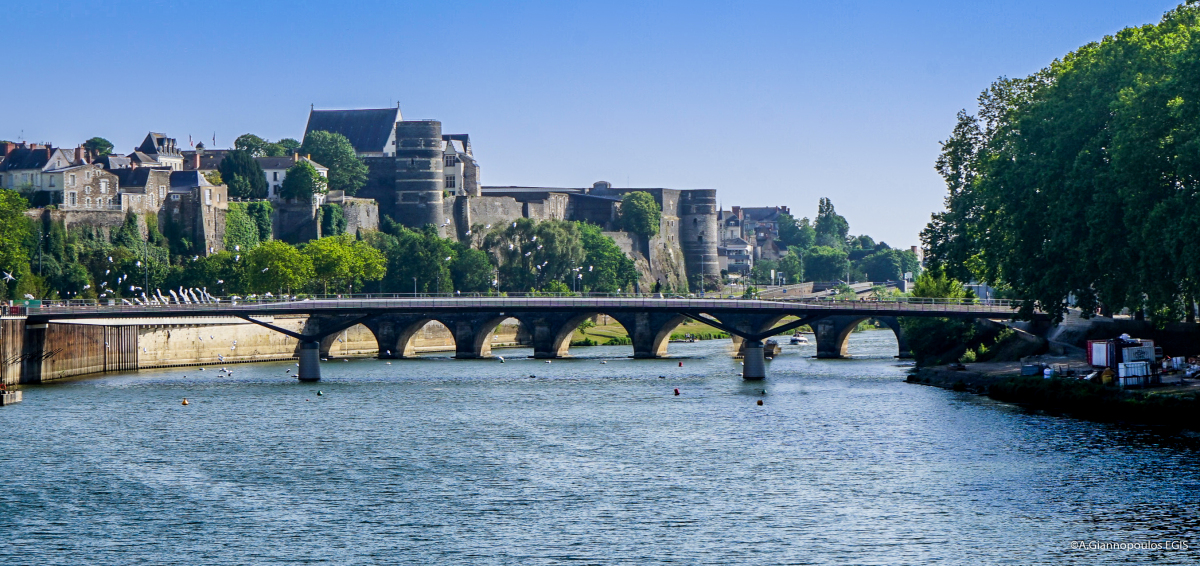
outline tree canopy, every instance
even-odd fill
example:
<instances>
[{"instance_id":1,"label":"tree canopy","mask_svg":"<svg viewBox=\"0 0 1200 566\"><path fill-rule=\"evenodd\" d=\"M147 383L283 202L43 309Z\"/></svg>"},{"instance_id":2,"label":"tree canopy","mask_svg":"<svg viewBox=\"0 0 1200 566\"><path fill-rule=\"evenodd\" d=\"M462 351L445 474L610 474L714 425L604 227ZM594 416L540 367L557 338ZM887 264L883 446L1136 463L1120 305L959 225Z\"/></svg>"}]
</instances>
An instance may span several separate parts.
<instances>
[{"instance_id":1,"label":"tree canopy","mask_svg":"<svg viewBox=\"0 0 1200 566\"><path fill-rule=\"evenodd\" d=\"M846 249L849 230L849 224L846 218L836 213L834 206L829 198L820 198L818 212L814 225L815 245L842 249Z\"/></svg>"},{"instance_id":2,"label":"tree canopy","mask_svg":"<svg viewBox=\"0 0 1200 566\"><path fill-rule=\"evenodd\" d=\"M280 197L287 199L295 199L301 201L310 200L313 194L324 194L328 192L328 182L308 161L300 160L287 170L280 188Z\"/></svg>"},{"instance_id":3,"label":"tree canopy","mask_svg":"<svg viewBox=\"0 0 1200 566\"><path fill-rule=\"evenodd\" d=\"M266 198L268 194L268 185L264 171L249 151L239 149L228 152L217 167L229 190L230 196L240 198Z\"/></svg>"},{"instance_id":4,"label":"tree canopy","mask_svg":"<svg viewBox=\"0 0 1200 566\"><path fill-rule=\"evenodd\" d=\"M114 147L110 141L101 137L93 137L83 143L82 147L98 158L111 154Z\"/></svg>"},{"instance_id":5,"label":"tree canopy","mask_svg":"<svg viewBox=\"0 0 1200 566\"><path fill-rule=\"evenodd\" d=\"M622 196L620 212L620 221L625 230L648 238L658 234L661 222L661 207L650 193L642 191L627 192Z\"/></svg>"},{"instance_id":6,"label":"tree canopy","mask_svg":"<svg viewBox=\"0 0 1200 566\"><path fill-rule=\"evenodd\" d=\"M952 277L1010 286L1016 295L1052 313L1062 315L1071 299L1087 314L1097 308L1145 310L1164 323L1191 313L1200 287L1200 203L1200 7L1190 3L1167 13L1158 24L1131 28L1082 47L1029 77L998 80L980 95L976 113L961 112L935 166L947 184L946 211L936 214L921 235L929 262Z\"/></svg>"},{"instance_id":7,"label":"tree canopy","mask_svg":"<svg viewBox=\"0 0 1200 566\"><path fill-rule=\"evenodd\" d=\"M315 162L329 168L328 177L328 190L343 191L349 196L354 195L367 182L368 168L358 157L353 147L344 135L324 131L309 132L300 148L299 153L307 155Z\"/></svg>"}]
</instances>

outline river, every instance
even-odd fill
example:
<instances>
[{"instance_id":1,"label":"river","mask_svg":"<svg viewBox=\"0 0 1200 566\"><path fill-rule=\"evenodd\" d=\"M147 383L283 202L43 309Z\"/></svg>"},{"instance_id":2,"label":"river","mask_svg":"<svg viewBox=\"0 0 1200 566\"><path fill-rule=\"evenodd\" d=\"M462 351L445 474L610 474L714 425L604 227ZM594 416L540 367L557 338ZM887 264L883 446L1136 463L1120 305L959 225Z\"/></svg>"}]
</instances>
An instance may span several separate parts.
<instances>
[{"instance_id":1,"label":"river","mask_svg":"<svg viewBox=\"0 0 1200 566\"><path fill-rule=\"evenodd\" d=\"M745 383L723 340L669 346L676 359L630 360L628 346L574 348L577 358L544 363L520 348L495 351L507 359L465 361L434 354L418 360L326 362L320 384L299 384L287 374L293 363L231 365L233 376L190 368L112 374L26 388L24 403L1 408L0 564L661 564L1196 563L1200 558L1200 444L1195 437L1039 414L974 395L903 383L909 364L895 360L891 332L863 332L851 336L854 360L814 360L812 346L790 346L769 365L766 382ZM1189 549L1071 550L1075 540L1125 543L1182 541Z\"/></svg>"}]
</instances>

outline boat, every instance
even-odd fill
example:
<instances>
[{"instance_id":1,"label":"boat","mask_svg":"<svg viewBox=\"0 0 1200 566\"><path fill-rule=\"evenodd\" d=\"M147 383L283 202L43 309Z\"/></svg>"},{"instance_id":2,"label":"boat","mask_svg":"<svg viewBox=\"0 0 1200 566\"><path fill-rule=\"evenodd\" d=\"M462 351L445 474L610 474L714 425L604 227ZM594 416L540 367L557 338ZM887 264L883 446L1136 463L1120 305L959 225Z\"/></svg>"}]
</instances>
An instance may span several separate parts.
<instances>
[{"instance_id":1,"label":"boat","mask_svg":"<svg viewBox=\"0 0 1200 566\"><path fill-rule=\"evenodd\" d=\"M790 344L795 345L801 345L808 344L809 342L806 336L805 336L797 330L792 336L790 340Z\"/></svg>"},{"instance_id":2,"label":"boat","mask_svg":"<svg viewBox=\"0 0 1200 566\"><path fill-rule=\"evenodd\" d=\"M780 354L782 349L776 340L770 339L765 342L763 354L765 359L771 359Z\"/></svg>"}]
</instances>

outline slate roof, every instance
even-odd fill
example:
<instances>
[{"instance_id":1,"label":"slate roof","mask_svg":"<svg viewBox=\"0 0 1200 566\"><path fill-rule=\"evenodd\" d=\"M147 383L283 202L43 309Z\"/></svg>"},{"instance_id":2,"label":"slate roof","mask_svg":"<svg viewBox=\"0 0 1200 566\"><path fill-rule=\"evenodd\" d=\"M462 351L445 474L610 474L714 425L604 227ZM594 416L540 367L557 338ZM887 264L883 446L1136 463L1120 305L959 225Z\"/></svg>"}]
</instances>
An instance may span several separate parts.
<instances>
[{"instance_id":1,"label":"slate roof","mask_svg":"<svg viewBox=\"0 0 1200 566\"><path fill-rule=\"evenodd\" d=\"M128 159L132 162L143 164L151 164L155 165L159 164L157 159L139 150L129 154Z\"/></svg>"},{"instance_id":2,"label":"slate roof","mask_svg":"<svg viewBox=\"0 0 1200 566\"><path fill-rule=\"evenodd\" d=\"M357 152L385 152L385 145L395 128L395 123L401 120L400 110L396 108L382 109L334 110L311 110L305 134L314 131L327 131L345 136Z\"/></svg>"},{"instance_id":3,"label":"slate roof","mask_svg":"<svg viewBox=\"0 0 1200 566\"><path fill-rule=\"evenodd\" d=\"M192 188L200 186L213 186L203 175L200 171L190 170L192 171L172 171L170 175L170 187L172 191L185 191Z\"/></svg>"},{"instance_id":4,"label":"slate roof","mask_svg":"<svg viewBox=\"0 0 1200 566\"><path fill-rule=\"evenodd\" d=\"M49 162L52 151L45 148L34 149L24 148L17 148L6 156L6 157L0 165L0 171L22 170L29 169L41 169Z\"/></svg>"},{"instance_id":5,"label":"slate roof","mask_svg":"<svg viewBox=\"0 0 1200 566\"><path fill-rule=\"evenodd\" d=\"M168 138L165 134L153 132L149 132L142 144L136 150L150 155L159 154L173 156L179 156L180 154L176 152L174 153L170 152L165 143Z\"/></svg>"},{"instance_id":6,"label":"slate roof","mask_svg":"<svg viewBox=\"0 0 1200 566\"><path fill-rule=\"evenodd\" d=\"M744 218L759 221L776 221L783 211L778 207L755 207L753 208L745 207L740 210L742 210Z\"/></svg>"},{"instance_id":7,"label":"slate roof","mask_svg":"<svg viewBox=\"0 0 1200 566\"><path fill-rule=\"evenodd\" d=\"M101 165L106 169L111 171L115 170L128 169L131 167L131 161L129 157L110 154L99 158L94 162Z\"/></svg>"}]
</instances>

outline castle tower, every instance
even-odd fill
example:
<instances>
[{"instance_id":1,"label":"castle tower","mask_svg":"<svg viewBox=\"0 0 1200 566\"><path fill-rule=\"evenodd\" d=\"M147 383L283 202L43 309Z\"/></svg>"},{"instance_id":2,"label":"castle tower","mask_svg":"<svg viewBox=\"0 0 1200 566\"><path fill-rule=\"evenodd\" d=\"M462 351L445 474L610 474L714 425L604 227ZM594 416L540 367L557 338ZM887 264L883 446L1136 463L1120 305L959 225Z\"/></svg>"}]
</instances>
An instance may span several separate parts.
<instances>
[{"instance_id":1,"label":"castle tower","mask_svg":"<svg viewBox=\"0 0 1200 566\"><path fill-rule=\"evenodd\" d=\"M441 122L434 120L402 121L396 123L396 151L395 155L396 171L396 220L410 228L420 228L427 224L441 226L444 222L443 207L444 175Z\"/></svg>"},{"instance_id":2,"label":"castle tower","mask_svg":"<svg viewBox=\"0 0 1200 566\"><path fill-rule=\"evenodd\" d=\"M717 199L715 190L686 190L681 192L679 202L679 234L680 246L683 251L689 287L693 291L698 291L719 288L721 279L717 248L719 240L719 232L717 220Z\"/></svg>"}]
</instances>

